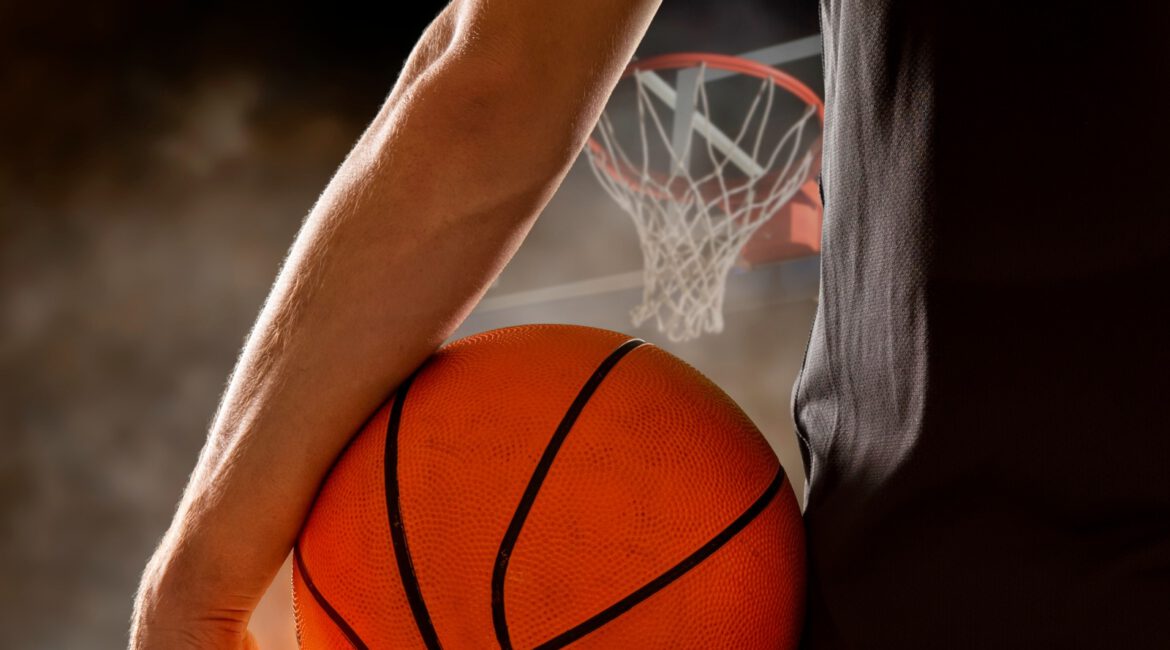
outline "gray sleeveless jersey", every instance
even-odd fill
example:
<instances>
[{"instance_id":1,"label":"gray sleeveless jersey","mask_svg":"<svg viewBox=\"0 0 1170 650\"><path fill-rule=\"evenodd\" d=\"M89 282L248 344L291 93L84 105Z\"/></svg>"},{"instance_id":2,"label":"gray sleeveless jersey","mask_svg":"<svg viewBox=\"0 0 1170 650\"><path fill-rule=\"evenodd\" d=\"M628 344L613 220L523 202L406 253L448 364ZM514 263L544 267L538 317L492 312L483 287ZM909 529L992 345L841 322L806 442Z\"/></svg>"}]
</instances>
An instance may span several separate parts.
<instances>
[{"instance_id":1,"label":"gray sleeveless jersey","mask_svg":"<svg viewBox=\"0 0 1170 650\"><path fill-rule=\"evenodd\" d=\"M822 190L825 201L821 299L800 376L793 388L793 411L810 478L806 509L811 580L805 642L808 648L977 648L1028 647L1170 648L1170 135L1170 4L1165 2L821 0L827 108Z\"/></svg>"}]
</instances>

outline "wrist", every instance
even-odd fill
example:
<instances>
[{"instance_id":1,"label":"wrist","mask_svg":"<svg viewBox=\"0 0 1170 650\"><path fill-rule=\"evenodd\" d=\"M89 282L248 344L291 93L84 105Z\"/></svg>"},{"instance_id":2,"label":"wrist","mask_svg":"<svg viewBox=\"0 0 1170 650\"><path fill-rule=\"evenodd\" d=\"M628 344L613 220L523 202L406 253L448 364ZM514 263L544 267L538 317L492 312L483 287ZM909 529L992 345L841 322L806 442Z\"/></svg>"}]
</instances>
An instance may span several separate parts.
<instances>
[{"instance_id":1,"label":"wrist","mask_svg":"<svg viewBox=\"0 0 1170 650\"><path fill-rule=\"evenodd\" d=\"M130 634L130 650L172 649L183 650L251 647L244 643L248 637L247 628L251 610L224 606L208 599L193 598L189 590L167 585L175 585L166 578L144 578L135 605Z\"/></svg>"},{"instance_id":2,"label":"wrist","mask_svg":"<svg viewBox=\"0 0 1170 650\"><path fill-rule=\"evenodd\" d=\"M131 634L131 648L180 647L238 647L244 637L255 599L243 596L231 585L223 582L223 572L206 566L208 557L188 544L177 544L168 536L156 551L146 566L135 600Z\"/></svg>"}]
</instances>

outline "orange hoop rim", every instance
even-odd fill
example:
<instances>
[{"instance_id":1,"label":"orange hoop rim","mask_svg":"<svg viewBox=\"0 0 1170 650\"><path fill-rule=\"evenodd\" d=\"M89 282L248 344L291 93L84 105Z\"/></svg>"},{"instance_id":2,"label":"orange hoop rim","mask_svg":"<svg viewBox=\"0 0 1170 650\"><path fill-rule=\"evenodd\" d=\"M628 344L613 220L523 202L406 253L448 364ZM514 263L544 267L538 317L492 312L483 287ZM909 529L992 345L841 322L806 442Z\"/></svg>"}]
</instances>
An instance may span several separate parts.
<instances>
[{"instance_id":1,"label":"orange hoop rim","mask_svg":"<svg viewBox=\"0 0 1170 650\"><path fill-rule=\"evenodd\" d=\"M825 108L822 98L806 84L783 70L764 63L738 56L706 52L680 52L653 56L643 59L631 61L624 70L619 80L627 79L640 71L692 68L704 64L712 68L769 80L815 109L823 129ZM591 132L587 142L591 155L601 162L607 174L636 191L642 192L646 191L639 178L631 178L611 160L604 147Z\"/></svg>"},{"instance_id":2,"label":"orange hoop rim","mask_svg":"<svg viewBox=\"0 0 1170 650\"><path fill-rule=\"evenodd\" d=\"M700 52L681 52L654 56L649 58L632 61L623 72L621 79L627 78L638 71L687 68L706 63L709 67L770 80L793 94L806 103L817 108L818 118L824 120L824 104L822 99L804 83L788 73L773 66L750 59L732 55Z\"/></svg>"}]
</instances>

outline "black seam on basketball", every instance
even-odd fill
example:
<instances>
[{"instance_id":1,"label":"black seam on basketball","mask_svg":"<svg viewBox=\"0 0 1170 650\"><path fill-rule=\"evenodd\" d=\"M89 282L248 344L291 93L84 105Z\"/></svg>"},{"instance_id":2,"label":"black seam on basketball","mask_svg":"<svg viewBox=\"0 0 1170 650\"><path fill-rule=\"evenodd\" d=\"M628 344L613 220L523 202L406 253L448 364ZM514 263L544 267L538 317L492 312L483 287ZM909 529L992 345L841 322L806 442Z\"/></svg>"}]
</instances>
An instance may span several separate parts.
<instances>
[{"instance_id":1,"label":"black seam on basketball","mask_svg":"<svg viewBox=\"0 0 1170 650\"><path fill-rule=\"evenodd\" d=\"M504 586L509 560L527 516L561 446L583 409L598 387L618 362L632 350L644 344L640 339L631 339L614 350L596 369L581 389L560 422L544 451L531 477L501 542L491 580L491 602L493 623L498 641L503 650L512 650L504 603Z\"/></svg>"},{"instance_id":2,"label":"black seam on basketball","mask_svg":"<svg viewBox=\"0 0 1170 650\"><path fill-rule=\"evenodd\" d=\"M364 643L356 632L328 601L319 590L311 578L301 552L299 544L294 546L294 559L303 581L314 599L336 625L354 647L360 650L368 650L368 646Z\"/></svg>"},{"instance_id":3,"label":"black seam on basketball","mask_svg":"<svg viewBox=\"0 0 1170 650\"><path fill-rule=\"evenodd\" d=\"M556 650L572 643L608 623L672 583L715 553L756 518L771 502L783 484L785 474L781 466L772 481L758 499L734 521L713 538L686 558L648 583L589 619L537 646L534 650Z\"/></svg>"},{"instance_id":4,"label":"black seam on basketball","mask_svg":"<svg viewBox=\"0 0 1170 650\"><path fill-rule=\"evenodd\" d=\"M398 479L398 438L404 402L414 377L412 376L400 385L392 405L386 433L384 464L385 493L391 538L400 579L418 630L428 650L440 650L441 646L424 600L411 558L402 516Z\"/></svg>"}]
</instances>

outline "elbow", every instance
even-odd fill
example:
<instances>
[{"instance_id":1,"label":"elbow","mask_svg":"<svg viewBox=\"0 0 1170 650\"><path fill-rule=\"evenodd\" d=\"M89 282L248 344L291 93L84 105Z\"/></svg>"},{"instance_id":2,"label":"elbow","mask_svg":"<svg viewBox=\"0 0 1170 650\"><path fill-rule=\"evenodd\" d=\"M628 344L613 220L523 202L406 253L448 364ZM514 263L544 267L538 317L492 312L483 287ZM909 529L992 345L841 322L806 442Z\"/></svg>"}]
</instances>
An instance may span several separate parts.
<instances>
[{"instance_id":1,"label":"elbow","mask_svg":"<svg viewBox=\"0 0 1170 650\"><path fill-rule=\"evenodd\" d=\"M532 75L521 66L490 59L464 60L470 52L454 49L422 76L398 105L393 107L384 128L384 140L397 139L408 144L420 159L433 159L442 166L434 171L442 176L455 175L464 187L488 186L507 191L536 187L559 180L577 157L593 124L583 129L579 106L567 111L548 102Z\"/></svg>"}]
</instances>

